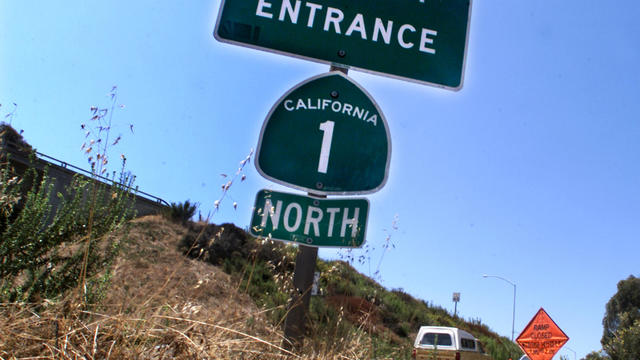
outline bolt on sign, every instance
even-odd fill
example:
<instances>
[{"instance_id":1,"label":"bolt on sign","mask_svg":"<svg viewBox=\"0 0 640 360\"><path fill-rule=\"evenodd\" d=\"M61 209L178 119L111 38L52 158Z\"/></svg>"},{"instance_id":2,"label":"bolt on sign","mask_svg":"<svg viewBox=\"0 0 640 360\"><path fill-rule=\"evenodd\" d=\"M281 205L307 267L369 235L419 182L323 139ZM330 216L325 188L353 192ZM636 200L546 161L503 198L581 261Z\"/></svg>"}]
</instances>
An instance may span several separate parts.
<instances>
[{"instance_id":1,"label":"bolt on sign","mask_svg":"<svg viewBox=\"0 0 640 360\"><path fill-rule=\"evenodd\" d=\"M455 90L462 88L471 10L471 0L388 0L366 1L342 0L223 0L218 16L214 33L215 38L220 41L297 57L328 64L338 64L374 73Z\"/></svg>"},{"instance_id":2,"label":"bolt on sign","mask_svg":"<svg viewBox=\"0 0 640 360\"><path fill-rule=\"evenodd\" d=\"M567 335L561 330L545 311L542 307L521 333L516 340L518 344L531 360L551 360L553 357L569 339Z\"/></svg>"},{"instance_id":3,"label":"bolt on sign","mask_svg":"<svg viewBox=\"0 0 640 360\"><path fill-rule=\"evenodd\" d=\"M338 71L333 71L313 77L295 86L277 101L267 116L262 128L257 148L255 164L259 173L271 181L311 193L323 195L340 195L373 193L383 187L387 179L391 153L391 144L387 122L381 110L371 96L349 77Z\"/></svg>"},{"instance_id":4,"label":"bolt on sign","mask_svg":"<svg viewBox=\"0 0 640 360\"><path fill-rule=\"evenodd\" d=\"M317 199L312 197L261 189L257 195L251 222L250 233L255 236L259 236L287 242L292 242L315 247L361 247L365 239L369 203L367 199Z\"/></svg>"}]
</instances>

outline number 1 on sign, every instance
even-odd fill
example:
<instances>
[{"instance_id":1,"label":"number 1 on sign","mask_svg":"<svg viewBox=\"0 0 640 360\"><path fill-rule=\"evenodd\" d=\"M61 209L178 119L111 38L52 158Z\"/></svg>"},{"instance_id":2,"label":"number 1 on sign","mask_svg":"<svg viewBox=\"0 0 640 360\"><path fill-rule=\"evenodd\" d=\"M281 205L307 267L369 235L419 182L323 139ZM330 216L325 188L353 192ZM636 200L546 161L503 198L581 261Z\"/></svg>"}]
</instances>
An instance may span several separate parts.
<instances>
[{"instance_id":1,"label":"number 1 on sign","mask_svg":"<svg viewBox=\"0 0 640 360\"><path fill-rule=\"evenodd\" d=\"M319 161L318 166L318 172L327 174L328 165L331 148L332 139L334 127L334 121L328 121L321 123L319 127L323 134L322 142Z\"/></svg>"}]
</instances>

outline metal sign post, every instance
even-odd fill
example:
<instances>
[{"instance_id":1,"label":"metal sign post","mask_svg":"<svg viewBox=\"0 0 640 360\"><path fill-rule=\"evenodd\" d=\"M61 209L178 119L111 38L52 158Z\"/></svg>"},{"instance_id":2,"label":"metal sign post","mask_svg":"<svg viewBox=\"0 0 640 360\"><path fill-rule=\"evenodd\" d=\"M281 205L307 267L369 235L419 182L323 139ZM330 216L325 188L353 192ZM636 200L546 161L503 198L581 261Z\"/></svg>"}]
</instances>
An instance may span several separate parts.
<instances>
[{"instance_id":1,"label":"metal sign post","mask_svg":"<svg viewBox=\"0 0 640 360\"><path fill-rule=\"evenodd\" d=\"M219 41L301 58L331 65L331 71L304 81L285 94L271 110L262 127L254 163L260 175L277 183L307 192L311 199L291 194L269 202L264 191L258 194L251 227L253 234L300 243L293 280L296 289L285 322L285 349L299 349L302 345L304 327L317 256L317 246L357 247L363 244L366 216L361 218L368 201L360 199L339 200L317 199L329 195L369 194L380 190L387 181L391 152L389 130L383 114L370 95L346 75L350 68L459 91L463 84L472 0L392 0L370 1L332 0L222 0L213 36ZM351 226L351 235L347 237L347 226ZM336 229L340 229L340 236L335 236Z\"/></svg>"},{"instance_id":2,"label":"metal sign post","mask_svg":"<svg viewBox=\"0 0 640 360\"><path fill-rule=\"evenodd\" d=\"M308 312L317 258L318 248L302 245L300 245L297 256L293 278L295 292L292 296L284 324L284 339L282 347L287 350L294 350L299 351L303 344L307 312Z\"/></svg>"},{"instance_id":3,"label":"metal sign post","mask_svg":"<svg viewBox=\"0 0 640 360\"><path fill-rule=\"evenodd\" d=\"M276 240L299 243L293 279L294 289L284 324L284 339L282 347L287 350L299 351L303 344L306 322L319 247L360 247L364 243L369 206L368 199L326 199L326 195L344 195L373 193L382 188L387 180L391 151L391 143L386 119L372 97L360 86L347 76L347 69L332 66L330 72L313 77L299 84L282 96L268 114L261 131L254 164L261 175L274 182L308 192L308 196L265 190L258 191L250 228L251 234Z\"/></svg>"},{"instance_id":4,"label":"metal sign post","mask_svg":"<svg viewBox=\"0 0 640 360\"><path fill-rule=\"evenodd\" d=\"M301 58L332 65L330 71L302 82L285 94L270 111L262 127L254 163L259 173L271 181L307 192L309 197L271 192L279 199L268 199L264 190L258 194L251 226L252 234L300 243L293 280L296 291L293 295L285 323L283 348L299 350L302 344L304 328L319 246L358 247L363 243L369 204L366 199L318 199L331 195L373 194L386 184L391 154L391 143L386 119L373 99L365 90L346 75L350 68L459 91L463 84L472 0L392 0L370 1L334 0L222 0L213 35L219 41Z\"/></svg>"},{"instance_id":5,"label":"metal sign post","mask_svg":"<svg viewBox=\"0 0 640 360\"><path fill-rule=\"evenodd\" d=\"M283 348L290 350L300 350L303 344L304 334L304 330L306 322L306 316L308 312L311 295L311 291L317 258L318 248L302 245L299 248L294 271L294 286L297 293L293 294L290 307L285 320ZM341 71L346 75L348 70L340 68L336 68L332 66L330 71ZM319 197L327 197L325 195Z\"/></svg>"}]
</instances>

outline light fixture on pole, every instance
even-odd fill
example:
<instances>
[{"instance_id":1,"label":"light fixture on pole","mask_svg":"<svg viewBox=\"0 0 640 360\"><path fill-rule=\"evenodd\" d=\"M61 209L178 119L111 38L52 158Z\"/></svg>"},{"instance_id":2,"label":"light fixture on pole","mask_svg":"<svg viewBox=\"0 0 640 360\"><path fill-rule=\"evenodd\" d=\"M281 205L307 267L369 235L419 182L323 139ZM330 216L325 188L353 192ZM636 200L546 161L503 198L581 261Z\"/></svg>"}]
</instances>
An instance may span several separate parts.
<instances>
[{"instance_id":1,"label":"light fixture on pole","mask_svg":"<svg viewBox=\"0 0 640 360\"><path fill-rule=\"evenodd\" d=\"M500 279L512 285L513 287L513 305L512 326L512 334L511 341L514 341L514 335L515 315L516 295L516 284L511 281L500 276L483 274L483 278L486 278L491 277Z\"/></svg>"}]
</instances>

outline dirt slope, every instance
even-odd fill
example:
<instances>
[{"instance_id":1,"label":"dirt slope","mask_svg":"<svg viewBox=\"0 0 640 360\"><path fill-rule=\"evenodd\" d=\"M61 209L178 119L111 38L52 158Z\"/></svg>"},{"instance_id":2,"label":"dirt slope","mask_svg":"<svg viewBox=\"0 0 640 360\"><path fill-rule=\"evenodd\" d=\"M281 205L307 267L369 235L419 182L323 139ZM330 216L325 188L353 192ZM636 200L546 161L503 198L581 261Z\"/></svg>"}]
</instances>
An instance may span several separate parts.
<instances>
[{"instance_id":1,"label":"dirt slope","mask_svg":"<svg viewBox=\"0 0 640 360\"><path fill-rule=\"evenodd\" d=\"M259 310L247 295L237 291L237 284L218 268L200 261L188 259L177 250L177 243L186 230L158 216L147 216L133 221L127 238L122 245L122 255L115 264L111 279L98 305L83 305L78 291L59 301L46 301L42 304L3 304L0 308L0 357L5 358L38 357L56 359L282 359L280 332L267 323Z\"/></svg>"}]
</instances>

